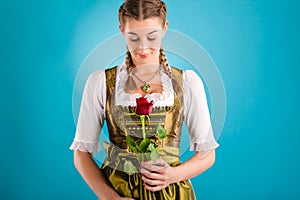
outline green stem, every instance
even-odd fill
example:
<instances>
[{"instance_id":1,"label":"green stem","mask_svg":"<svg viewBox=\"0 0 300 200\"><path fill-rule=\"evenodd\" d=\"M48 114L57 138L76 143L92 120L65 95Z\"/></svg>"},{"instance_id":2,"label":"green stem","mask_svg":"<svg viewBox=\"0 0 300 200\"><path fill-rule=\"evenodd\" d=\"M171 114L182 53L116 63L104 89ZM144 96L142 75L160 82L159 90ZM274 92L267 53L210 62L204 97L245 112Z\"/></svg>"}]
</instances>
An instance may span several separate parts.
<instances>
[{"instance_id":1,"label":"green stem","mask_svg":"<svg viewBox=\"0 0 300 200\"><path fill-rule=\"evenodd\" d=\"M143 139L147 138L146 137L145 124L145 115L140 115L141 123L142 123L142 127Z\"/></svg>"},{"instance_id":2,"label":"green stem","mask_svg":"<svg viewBox=\"0 0 300 200\"><path fill-rule=\"evenodd\" d=\"M142 129L143 139L146 139L145 123L145 115L140 115L140 119L142 124ZM141 178L140 189L140 200L143 200L143 189L142 182L143 182ZM143 153L141 153L142 161L143 163L144 161L144 157Z\"/></svg>"}]
</instances>

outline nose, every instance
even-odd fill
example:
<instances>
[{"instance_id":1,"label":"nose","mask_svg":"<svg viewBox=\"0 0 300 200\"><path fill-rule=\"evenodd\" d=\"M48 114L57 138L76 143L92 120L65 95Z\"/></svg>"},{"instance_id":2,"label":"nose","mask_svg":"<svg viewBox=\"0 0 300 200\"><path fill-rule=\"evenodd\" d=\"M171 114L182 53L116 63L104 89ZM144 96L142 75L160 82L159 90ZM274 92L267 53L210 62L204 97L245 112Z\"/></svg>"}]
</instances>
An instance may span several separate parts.
<instances>
[{"instance_id":1,"label":"nose","mask_svg":"<svg viewBox=\"0 0 300 200\"><path fill-rule=\"evenodd\" d=\"M149 48L148 46L150 45L146 42L148 41L143 38L140 43L138 49L139 51L143 51Z\"/></svg>"},{"instance_id":2,"label":"nose","mask_svg":"<svg viewBox=\"0 0 300 200\"><path fill-rule=\"evenodd\" d=\"M138 51L140 54L144 54L146 52L147 48L143 48L139 47L138 50Z\"/></svg>"}]
</instances>

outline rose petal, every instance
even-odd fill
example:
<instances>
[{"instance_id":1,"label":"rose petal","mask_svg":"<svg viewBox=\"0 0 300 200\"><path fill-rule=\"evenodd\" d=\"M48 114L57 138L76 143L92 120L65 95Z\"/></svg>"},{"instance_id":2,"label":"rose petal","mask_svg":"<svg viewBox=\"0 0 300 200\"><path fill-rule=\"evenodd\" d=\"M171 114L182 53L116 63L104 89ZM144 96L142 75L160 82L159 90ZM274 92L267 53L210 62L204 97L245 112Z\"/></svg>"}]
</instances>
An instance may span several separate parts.
<instances>
[{"instance_id":1,"label":"rose petal","mask_svg":"<svg viewBox=\"0 0 300 200\"><path fill-rule=\"evenodd\" d=\"M148 100L146 98L142 97L136 99L137 106L136 107L136 114L141 115L149 115L152 111L153 106L154 102L152 99L151 102L148 102Z\"/></svg>"}]
</instances>

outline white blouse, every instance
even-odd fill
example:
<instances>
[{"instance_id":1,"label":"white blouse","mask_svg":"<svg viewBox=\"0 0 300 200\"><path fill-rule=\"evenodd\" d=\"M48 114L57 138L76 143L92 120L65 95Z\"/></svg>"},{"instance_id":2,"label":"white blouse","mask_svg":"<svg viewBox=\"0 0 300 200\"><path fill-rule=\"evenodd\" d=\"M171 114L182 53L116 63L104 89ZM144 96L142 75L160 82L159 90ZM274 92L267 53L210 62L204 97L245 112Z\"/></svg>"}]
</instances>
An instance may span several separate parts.
<instances>
[{"instance_id":1,"label":"white blouse","mask_svg":"<svg viewBox=\"0 0 300 200\"><path fill-rule=\"evenodd\" d=\"M93 153L99 151L100 151L99 138L100 134L105 118L106 94L106 78L104 70L99 70L92 73L88 78L84 90L76 130L75 137L70 149ZM188 128L190 143L190 150L199 151L206 151L217 148L219 146L214 137L210 119L206 96L202 80L200 78L194 71L190 70L183 71L184 109L183 118ZM128 76L125 63L124 63L117 67L116 85L115 89L116 101L116 105L129 106L127 105L136 106L136 98L141 97L141 94L129 94L124 92L124 87ZM154 93L145 95L148 101L152 100L155 102L153 107L164 106L172 106L174 102L174 93L171 79L161 70L161 80L163 89L162 93Z\"/></svg>"}]
</instances>

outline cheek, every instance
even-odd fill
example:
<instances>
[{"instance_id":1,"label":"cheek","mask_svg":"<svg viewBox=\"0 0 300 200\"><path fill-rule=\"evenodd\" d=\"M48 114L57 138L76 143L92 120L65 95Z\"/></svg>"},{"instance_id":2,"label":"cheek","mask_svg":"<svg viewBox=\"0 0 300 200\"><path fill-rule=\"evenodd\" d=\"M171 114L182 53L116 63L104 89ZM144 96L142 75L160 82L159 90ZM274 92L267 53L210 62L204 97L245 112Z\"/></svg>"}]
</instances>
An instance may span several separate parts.
<instances>
[{"instance_id":1,"label":"cheek","mask_svg":"<svg viewBox=\"0 0 300 200\"><path fill-rule=\"evenodd\" d=\"M160 49L161 47L157 48L153 48L151 49L151 53L155 55L159 55L160 53Z\"/></svg>"},{"instance_id":2,"label":"cheek","mask_svg":"<svg viewBox=\"0 0 300 200\"><path fill-rule=\"evenodd\" d=\"M126 42L127 46L129 50L129 51L133 51L137 50L140 46L141 45L140 42L134 42L127 39Z\"/></svg>"},{"instance_id":3,"label":"cheek","mask_svg":"<svg viewBox=\"0 0 300 200\"><path fill-rule=\"evenodd\" d=\"M152 57L156 57L159 56L160 52L159 49L155 48L156 49L151 49L151 52L150 53Z\"/></svg>"}]
</instances>

